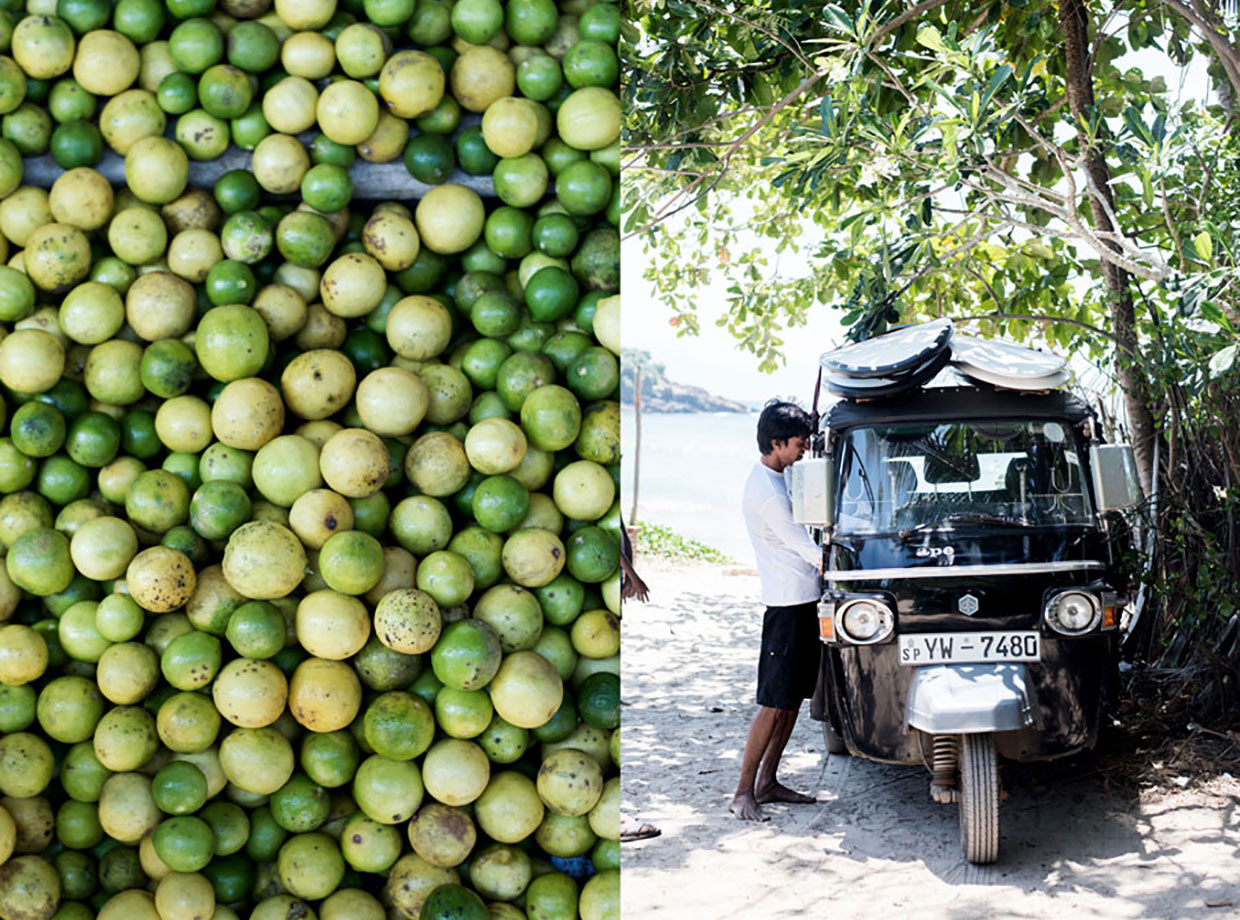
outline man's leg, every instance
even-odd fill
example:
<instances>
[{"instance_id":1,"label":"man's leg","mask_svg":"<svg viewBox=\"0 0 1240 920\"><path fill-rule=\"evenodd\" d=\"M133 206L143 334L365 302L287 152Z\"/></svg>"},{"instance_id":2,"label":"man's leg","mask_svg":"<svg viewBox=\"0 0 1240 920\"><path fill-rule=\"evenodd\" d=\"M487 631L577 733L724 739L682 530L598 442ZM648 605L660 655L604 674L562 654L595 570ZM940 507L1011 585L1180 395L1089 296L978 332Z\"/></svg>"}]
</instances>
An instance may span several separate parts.
<instances>
[{"instance_id":1,"label":"man's leg","mask_svg":"<svg viewBox=\"0 0 1240 920\"><path fill-rule=\"evenodd\" d=\"M751 725L742 759L741 773L737 789L729 809L734 815L743 820L769 820L761 811L755 793L755 784L760 765L765 755L782 711L765 706L761 706Z\"/></svg>"},{"instance_id":2,"label":"man's leg","mask_svg":"<svg viewBox=\"0 0 1240 920\"><path fill-rule=\"evenodd\" d=\"M754 794L759 805L771 802L812 803L816 801L814 797L788 788L779 782L776 775L781 757L798 717L798 710L776 710L777 714L776 720L761 761L754 783Z\"/></svg>"}]
</instances>

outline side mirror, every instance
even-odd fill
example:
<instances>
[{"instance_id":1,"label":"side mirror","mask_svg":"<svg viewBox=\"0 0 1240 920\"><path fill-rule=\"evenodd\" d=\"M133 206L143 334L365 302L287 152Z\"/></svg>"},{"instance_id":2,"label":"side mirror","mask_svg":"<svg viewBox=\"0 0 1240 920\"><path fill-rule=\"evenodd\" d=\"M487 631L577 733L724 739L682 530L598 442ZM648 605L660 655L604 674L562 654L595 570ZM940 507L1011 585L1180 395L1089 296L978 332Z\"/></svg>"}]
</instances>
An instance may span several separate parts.
<instances>
[{"instance_id":1,"label":"side mirror","mask_svg":"<svg viewBox=\"0 0 1240 920\"><path fill-rule=\"evenodd\" d=\"M1133 451L1130 445L1096 445L1090 446L1090 466L1099 513L1131 508L1143 499Z\"/></svg>"},{"instance_id":2,"label":"side mirror","mask_svg":"<svg viewBox=\"0 0 1240 920\"><path fill-rule=\"evenodd\" d=\"M791 466L791 501L794 521L812 526L827 527L833 523L834 511L834 457L828 456L801 460Z\"/></svg>"}]
</instances>

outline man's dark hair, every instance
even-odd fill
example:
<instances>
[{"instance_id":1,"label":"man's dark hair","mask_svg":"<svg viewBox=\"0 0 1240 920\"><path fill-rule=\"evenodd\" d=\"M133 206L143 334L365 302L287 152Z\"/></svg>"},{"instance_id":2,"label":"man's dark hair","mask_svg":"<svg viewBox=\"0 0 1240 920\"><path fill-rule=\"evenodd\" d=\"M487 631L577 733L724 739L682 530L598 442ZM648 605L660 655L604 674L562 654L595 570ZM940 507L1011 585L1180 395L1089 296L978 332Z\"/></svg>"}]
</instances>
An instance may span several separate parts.
<instances>
[{"instance_id":1,"label":"man's dark hair","mask_svg":"<svg viewBox=\"0 0 1240 920\"><path fill-rule=\"evenodd\" d=\"M810 415L795 403L771 399L764 407L759 418L757 428L757 441L760 452L764 455L769 454L774 448L774 441L785 441L798 437L809 437L812 433L812 425Z\"/></svg>"}]
</instances>

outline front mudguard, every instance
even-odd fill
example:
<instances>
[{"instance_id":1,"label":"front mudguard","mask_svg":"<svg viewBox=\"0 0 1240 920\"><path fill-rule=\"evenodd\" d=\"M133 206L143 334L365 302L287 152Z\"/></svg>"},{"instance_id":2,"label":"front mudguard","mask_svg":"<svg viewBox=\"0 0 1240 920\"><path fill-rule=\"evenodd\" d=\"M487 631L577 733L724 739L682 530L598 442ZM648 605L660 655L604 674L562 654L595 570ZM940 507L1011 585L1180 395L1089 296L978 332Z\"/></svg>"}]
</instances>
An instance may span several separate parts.
<instances>
[{"instance_id":1,"label":"front mudguard","mask_svg":"<svg viewBox=\"0 0 1240 920\"><path fill-rule=\"evenodd\" d=\"M1014 663L941 665L917 668L908 689L905 718L906 730L919 730L931 735L951 735L1014 731L1036 726L1039 721L1026 665Z\"/></svg>"}]
</instances>

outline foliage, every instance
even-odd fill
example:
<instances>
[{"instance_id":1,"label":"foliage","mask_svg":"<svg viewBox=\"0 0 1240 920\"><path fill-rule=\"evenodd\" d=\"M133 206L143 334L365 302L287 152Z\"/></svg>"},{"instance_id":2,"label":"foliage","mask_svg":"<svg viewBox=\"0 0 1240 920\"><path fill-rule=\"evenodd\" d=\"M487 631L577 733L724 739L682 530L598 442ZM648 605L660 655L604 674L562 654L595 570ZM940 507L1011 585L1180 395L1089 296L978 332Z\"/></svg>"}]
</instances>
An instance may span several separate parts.
<instances>
[{"instance_id":1,"label":"foliage","mask_svg":"<svg viewBox=\"0 0 1240 920\"><path fill-rule=\"evenodd\" d=\"M635 551L640 554L666 558L685 559L722 564L735 564L735 560L723 553L692 539L682 536L668 527L648 522L641 522L632 524Z\"/></svg>"}]
</instances>

